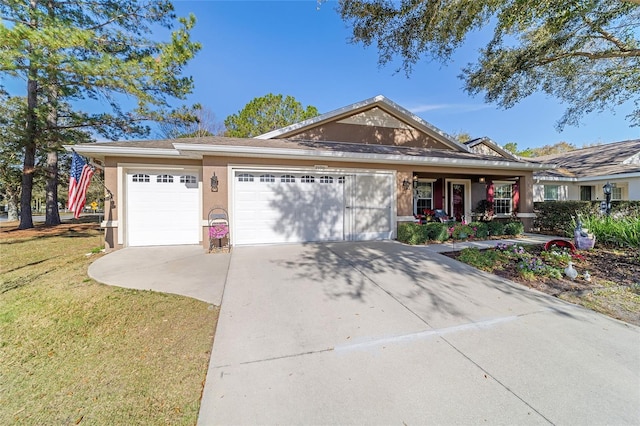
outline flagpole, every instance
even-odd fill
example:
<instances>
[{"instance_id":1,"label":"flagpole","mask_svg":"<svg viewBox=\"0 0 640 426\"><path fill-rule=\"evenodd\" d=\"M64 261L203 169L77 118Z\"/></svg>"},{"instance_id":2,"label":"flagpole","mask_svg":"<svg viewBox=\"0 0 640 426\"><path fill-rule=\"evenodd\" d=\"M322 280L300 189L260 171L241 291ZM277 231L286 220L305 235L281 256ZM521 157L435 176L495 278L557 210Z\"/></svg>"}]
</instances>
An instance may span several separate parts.
<instances>
[{"instance_id":1,"label":"flagpole","mask_svg":"<svg viewBox=\"0 0 640 426\"><path fill-rule=\"evenodd\" d=\"M93 173L90 179L93 180L95 179L103 188L106 191L107 195L102 197L103 203L103 212L98 214L99 226L101 231L100 242L100 246L103 247L105 243L104 241L105 235L105 230L102 226L102 224L106 207L106 199L113 200L113 194L111 190L107 187L103 179L102 179L95 173ZM85 161L85 162L94 172L97 167L89 161ZM80 156L72 147L71 150L76 155Z\"/></svg>"}]
</instances>

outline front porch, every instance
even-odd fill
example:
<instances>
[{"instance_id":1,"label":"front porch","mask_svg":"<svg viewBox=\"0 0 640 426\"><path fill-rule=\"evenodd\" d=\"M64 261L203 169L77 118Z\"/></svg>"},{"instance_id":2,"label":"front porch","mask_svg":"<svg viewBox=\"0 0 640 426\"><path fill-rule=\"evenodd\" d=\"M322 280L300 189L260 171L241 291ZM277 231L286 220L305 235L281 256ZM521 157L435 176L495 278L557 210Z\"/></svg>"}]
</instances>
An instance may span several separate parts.
<instances>
[{"instance_id":1,"label":"front porch","mask_svg":"<svg viewBox=\"0 0 640 426\"><path fill-rule=\"evenodd\" d=\"M412 216L417 220L423 221L431 219L439 220L443 214L447 219L463 222L516 219L523 221L526 230L530 230L533 217L532 176L530 172L515 176L502 174L483 170L470 173L441 173L429 171L412 171L399 173L402 190L399 194L399 215Z\"/></svg>"}]
</instances>

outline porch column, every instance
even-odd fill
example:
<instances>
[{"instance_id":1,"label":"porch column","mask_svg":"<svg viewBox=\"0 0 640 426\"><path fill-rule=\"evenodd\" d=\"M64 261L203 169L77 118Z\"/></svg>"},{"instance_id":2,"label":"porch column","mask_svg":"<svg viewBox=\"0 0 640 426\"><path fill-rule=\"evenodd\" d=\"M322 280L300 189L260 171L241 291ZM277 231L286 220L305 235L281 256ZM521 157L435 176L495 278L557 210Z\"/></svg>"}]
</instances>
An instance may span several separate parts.
<instances>
[{"instance_id":1,"label":"porch column","mask_svg":"<svg viewBox=\"0 0 640 426\"><path fill-rule=\"evenodd\" d=\"M533 221L535 217L533 199L533 176L532 172L519 176L519 199L517 216L523 223L526 232L531 232L533 225Z\"/></svg>"},{"instance_id":2,"label":"porch column","mask_svg":"<svg viewBox=\"0 0 640 426\"><path fill-rule=\"evenodd\" d=\"M397 173L396 191L397 197L397 212L398 222L407 221L413 221L413 172L410 170L398 170ZM410 183L409 189L405 189L403 185L404 180Z\"/></svg>"},{"instance_id":3,"label":"porch column","mask_svg":"<svg viewBox=\"0 0 640 426\"><path fill-rule=\"evenodd\" d=\"M494 185L493 180L489 179L486 186L487 190L486 199L489 205L489 212L490 216L493 216L494 208L493 209L494 203L494 199L495 189Z\"/></svg>"},{"instance_id":4,"label":"porch column","mask_svg":"<svg viewBox=\"0 0 640 426\"><path fill-rule=\"evenodd\" d=\"M112 195L111 199L105 198L104 207L104 221L100 226L104 228L105 236L104 242L105 244L105 251L109 252L122 246L123 242L118 240L118 215L117 204L120 200L117 198L122 192L121 188L118 188L118 166L117 161L109 159L105 163L103 176L105 187L111 191Z\"/></svg>"}]
</instances>

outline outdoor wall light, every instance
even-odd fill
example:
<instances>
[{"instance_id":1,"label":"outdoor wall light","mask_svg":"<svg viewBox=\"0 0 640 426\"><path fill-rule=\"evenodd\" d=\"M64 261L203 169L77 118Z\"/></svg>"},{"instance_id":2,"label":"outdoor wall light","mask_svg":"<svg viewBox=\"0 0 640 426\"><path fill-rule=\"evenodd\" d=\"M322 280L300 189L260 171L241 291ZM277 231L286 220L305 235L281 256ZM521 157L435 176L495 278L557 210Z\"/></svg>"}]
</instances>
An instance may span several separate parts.
<instances>
[{"instance_id":1,"label":"outdoor wall light","mask_svg":"<svg viewBox=\"0 0 640 426\"><path fill-rule=\"evenodd\" d=\"M486 181L485 177L480 177L479 179L479 183L485 183Z\"/></svg>"},{"instance_id":2,"label":"outdoor wall light","mask_svg":"<svg viewBox=\"0 0 640 426\"><path fill-rule=\"evenodd\" d=\"M411 186L411 182L408 181L410 180L404 179L402 182L402 187L404 191L408 190Z\"/></svg>"},{"instance_id":3,"label":"outdoor wall light","mask_svg":"<svg viewBox=\"0 0 640 426\"><path fill-rule=\"evenodd\" d=\"M612 186L608 181L603 187L603 191L605 196L605 201L606 203L605 210L607 216L610 216L611 206Z\"/></svg>"},{"instance_id":4,"label":"outdoor wall light","mask_svg":"<svg viewBox=\"0 0 640 426\"><path fill-rule=\"evenodd\" d=\"M218 192L218 179L215 173L216 172L214 172L210 179L211 187L211 192Z\"/></svg>"}]
</instances>

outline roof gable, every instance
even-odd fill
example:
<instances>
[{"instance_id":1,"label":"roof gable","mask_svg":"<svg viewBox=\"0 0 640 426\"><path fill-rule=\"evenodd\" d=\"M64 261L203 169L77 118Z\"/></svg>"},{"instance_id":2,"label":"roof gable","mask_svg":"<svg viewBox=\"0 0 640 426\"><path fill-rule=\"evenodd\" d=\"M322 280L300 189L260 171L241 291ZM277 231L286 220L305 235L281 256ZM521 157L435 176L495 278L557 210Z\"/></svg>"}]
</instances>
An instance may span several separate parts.
<instances>
[{"instance_id":1,"label":"roof gable","mask_svg":"<svg viewBox=\"0 0 640 426\"><path fill-rule=\"evenodd\" d=\"M278 139L282 138L304 140L327 141L404 146L428 148L452 150L460 152L470 152L466 146L456 141L449 135L409 111L380 95L361 102L355 103L301 122L257 136L258 139Z\"/></svg>"},{"instance_id":2,"label":"roof gable","mask_svg":"<svg viewBox=\"0 0 640 426\"><path fill-rule=\"evenodd\" d=\"M475 152L480 154L497 156L505 158L512 160L519 160L520 158L512 153L503 148L503 147L491 139L487 137L482 137L465 142L465 145L470 148L472 152Z\"/></svg>"}]
</instances>

